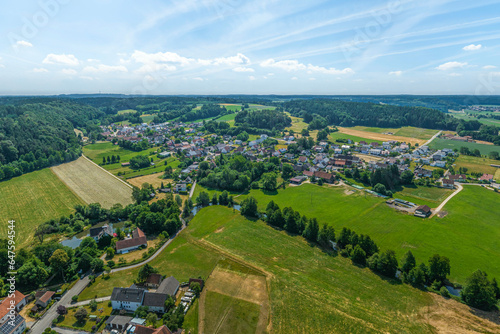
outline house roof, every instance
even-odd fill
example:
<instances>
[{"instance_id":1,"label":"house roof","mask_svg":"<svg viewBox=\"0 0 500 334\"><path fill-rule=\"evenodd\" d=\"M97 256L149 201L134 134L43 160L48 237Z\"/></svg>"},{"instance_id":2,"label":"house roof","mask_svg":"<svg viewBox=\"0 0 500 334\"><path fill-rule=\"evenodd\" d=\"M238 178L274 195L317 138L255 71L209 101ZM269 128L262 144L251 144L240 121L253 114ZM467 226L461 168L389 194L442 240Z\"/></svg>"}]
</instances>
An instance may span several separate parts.
<instances>
[{"instance_id":1,"label":"house roof","mask_svg":"<svg viewBox=\"0 0 500 334\"><path fill-rule=\"evenodd\" d=\"M154 307L164 307L165 305L165 301L167 300L168 296L167 294L163 293L149 292L145 292L144 296L143 305L143 306Z\"/></svg>"},{"instance_id":2,"label":"house roof","mask_svg":"<svg viewBox=\"0 0 500 334\"><path fill-rule=\"evenodd\" d=\"M12 299L13 298L7 297L1 302L0 307L0 319L2 319L9 311L10 303ZM14 293L15 306L25 298L25 295L20 292L16 290Z\"/></svg>"},{"instance_id":3,"label":"house roof","mask_svg":"<svg viewBox=\"0 0 500 334\"><path fill-rule=\"evenodd\" d=\"M493 175L489 174L484 174L478 179L481 180L489 180L493 179Z\"/></svg>"},{"instance_id":4,"label":"house roof","mask_svg":"<svg viewBox=\"0 0 500 334\"><path fill-rule=\"evenodd\" d=\"M159 285L161 281L162 277L162 274L152 273L147 279L145 283L148 284L154 284Z\"/></svg>"},{"instance_id":5,"label":"house roof","mask_svg":"<svg viewBox=\"0 0 500 334\"><path fill-rule=\"evenodd\" d=\"M333 174L321 171L316 171L314 174L314 176L327 180L331 180L334 176Z\"/></svg>"},{"instance_id":6,"label":"house roof","mask_svg":"<svg viewBox=\"0 0 500 334\"><path fill-rule=\"evenodd\" d=\"M462 179L466 179L466 175L462 174L458 174L454 175L449 175L449 179L454 180Z\"/></svg>"},{"instance_id":7,"label":"house roof","mask_svg":"<svg viewBox=\"0 0 500 334\"><path fill-rule=\"evenodd\" d=\"M119 250L142 245L147 245L147 240L145 236L144 237L134 238L116 241L116 249Z\"/></svg>"},{"instance_id":8,"label":"house roof","mask_svg":"<svg viewBox=\"0 0 500 334\"><path fill-rule=\"evenodd\" d=\"M133 319L133 317L127 316L116 315L112 315L106 320L106 324L108 324L120 326L124 327L127 324Z\"/></svg>"},{"instance_id":9,"label":"house roof","mask_svg":"<svg viewBox=\"0 0 500 334\"><path fill-rule=\"evenodd\" d=\"M163 325L157 329L140 325L136 325L135 328L134 334L172 334L172 332L164 325Z\"/></svg>"},{"instance_id":10,"label":"house roof","mask_svg":"<svg viewBox=\"0 0 500 334\"><path fill-rule=\"evenodd\" d=\"M167 294L171 296L174 296L177 291L179 287L179 282L172 276L170 276L162 281L160 285L157 290L157 293Z\"/></svg>"},{"instance_id":11,"label":"house roof","mask_svg":"<svg viewBox=\"0 0 500 334\"><path fill-rule=\"evenodd\" d=\"M422 212L429 213L431 211L430 207L426 205L421 205L417 207L416 210L417 211L424 211Z\"/></svg>"},{"instance_id":12,"label":"house roof","mask_svg":"<svg viewBox=\"0 0 500 334\"><path fill-rule=\"evenodd\" d=\"M47 303L52 297L55 293L54 291L47 291L39 298L39 302L40 301L44 303Z\"/></svg>"},{"instance_id":13,"label":"house roof","mask_svg":"<svg viewBox=\"0 0 500 334\"><path fill-rule=\"evenodd\" d=\"M454 184L454 181L450 179L444 179L442 180L443 184Z\"/></svg>"},{"instance_id":14,"label":"house roof","mask_svg":"<svg viewBox=\"0 0 500 334\"><path fill-rule=\"evenodd\" d=\"M111 299L113 301L119 301L138 302L138 303L142 302L143 297L144 293L144 290L140 289L132 288L121 288L115 287L112 292Z\"/></svg>"}]
</instances>

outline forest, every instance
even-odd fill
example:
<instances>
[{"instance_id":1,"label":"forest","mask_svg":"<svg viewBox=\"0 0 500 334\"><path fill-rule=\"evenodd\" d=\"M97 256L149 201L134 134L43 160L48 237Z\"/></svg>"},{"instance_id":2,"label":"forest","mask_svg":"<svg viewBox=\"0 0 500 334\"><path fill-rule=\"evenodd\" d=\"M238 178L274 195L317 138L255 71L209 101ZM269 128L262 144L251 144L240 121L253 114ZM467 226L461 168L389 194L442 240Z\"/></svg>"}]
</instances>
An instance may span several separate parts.
<instances>
[{"instance_id":1,"label":"forest","mask_svg":"<svg viewBox=\"0 0 500 334\"><path fill-rule=\"evenodd\" d=\"M271 130L275 129L282 130L286 127L291 125L291 118L282 112L281 113L281 108L274 110L258 110L252 111L244 110L238 113L235 118L235 125L239 125L258 128Z\"/></svg>"}]
</instances>

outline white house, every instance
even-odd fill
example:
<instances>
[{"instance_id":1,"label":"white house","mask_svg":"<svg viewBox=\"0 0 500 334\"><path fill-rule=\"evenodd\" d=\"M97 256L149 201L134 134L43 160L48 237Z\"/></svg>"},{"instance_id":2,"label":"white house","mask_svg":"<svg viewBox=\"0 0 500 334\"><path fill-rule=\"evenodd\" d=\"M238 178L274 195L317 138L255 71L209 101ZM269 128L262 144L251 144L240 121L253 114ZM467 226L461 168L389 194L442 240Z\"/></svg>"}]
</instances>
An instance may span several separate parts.
<instances>
[{"instance_id":1,"label":"white house","mask_svg":"<svg viewBox=\"0 0 500 334\"><path fill-rule=\"evenodd\" d=\"M111 302L113 310L120 310L122 309L134 312L137 308L141 306L143 302L145 291L141 289L133 288L120 288L114 287L111 297Z\"/></svg>"}]
</instances>

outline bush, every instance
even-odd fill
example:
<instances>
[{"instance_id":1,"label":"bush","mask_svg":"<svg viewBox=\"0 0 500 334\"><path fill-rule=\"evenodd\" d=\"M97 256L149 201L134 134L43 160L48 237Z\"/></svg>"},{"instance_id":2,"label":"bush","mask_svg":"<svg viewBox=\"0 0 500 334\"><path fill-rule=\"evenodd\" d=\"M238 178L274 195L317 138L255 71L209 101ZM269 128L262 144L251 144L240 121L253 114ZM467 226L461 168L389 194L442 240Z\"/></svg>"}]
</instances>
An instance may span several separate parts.
<instances>
[{"instance_id":1,"label":"bush","mask_svg":"<svg viewBox=\"0 0 500 334\"><path fill-rule=\"evenodd\" d=\"M443 287L441 287L439 291L440 295L446 298L450 298L451 296L451 295L448 290L444 285Z\"/></svg>"},{"instance_id":2,"label":"bush","mask_svg":"<svg viewBox=\"0 0 500 334\"><path fill-rule=\"evenodd\" d=\"M77 302L78 300L78 295L76 295L72 297L72 302Z\"/></svg>"}]
</instances>

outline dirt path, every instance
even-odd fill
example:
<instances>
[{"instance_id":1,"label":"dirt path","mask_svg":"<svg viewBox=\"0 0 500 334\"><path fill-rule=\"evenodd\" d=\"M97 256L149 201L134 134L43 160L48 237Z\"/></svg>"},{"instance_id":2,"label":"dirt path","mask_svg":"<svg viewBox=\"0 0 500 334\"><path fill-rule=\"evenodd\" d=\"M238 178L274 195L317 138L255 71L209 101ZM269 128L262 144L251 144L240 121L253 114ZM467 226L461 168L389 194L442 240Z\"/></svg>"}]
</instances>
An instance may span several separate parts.
<instances>
[{"instance_id":1,"label":"dirt path","mask_svg":"<svg viewBox=\"0 0 500 334\"><path fill-rule=\"evenodd\" d=\"M422 145L423 146L428 145L437 137L442 133L442 130L439 131L439 132L435 134L435 135Z\"/></svg>"},{"instance_id":2,"label":"dirt path","mask_svg":"<svg viewBox=\"0 0 500 334\"><path fill-rule=\"evenodd\" d=\"M454 192L439 205L433 212L429 218L431 218L435 215L440 212L447 203L450 200L457 194L461 191L463 190L463 188L461 184L455 183L456 186L457 184L457 190Z\"/></svg>"}]
</instances>

